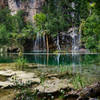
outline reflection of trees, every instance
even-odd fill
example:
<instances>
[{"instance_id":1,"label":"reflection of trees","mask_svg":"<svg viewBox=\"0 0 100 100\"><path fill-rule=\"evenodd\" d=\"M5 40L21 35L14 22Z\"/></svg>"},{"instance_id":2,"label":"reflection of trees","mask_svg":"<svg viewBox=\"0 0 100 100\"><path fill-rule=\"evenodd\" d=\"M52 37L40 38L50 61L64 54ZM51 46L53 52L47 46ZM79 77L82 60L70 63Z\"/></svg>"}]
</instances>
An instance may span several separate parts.
<instances>
[{"instance_id":1,"label":"reflection of trees","mask_svg":"<svg viewBox=\"0 0 100 100\"><path fill-rule=\"evenodd\" d=\"M82 57L82 62L80 63L84 64L88 64L99 63L100 59L100 55L95 54L91 55L93 54L88 54L80 56Z\"/></svg>"}]
</instances>

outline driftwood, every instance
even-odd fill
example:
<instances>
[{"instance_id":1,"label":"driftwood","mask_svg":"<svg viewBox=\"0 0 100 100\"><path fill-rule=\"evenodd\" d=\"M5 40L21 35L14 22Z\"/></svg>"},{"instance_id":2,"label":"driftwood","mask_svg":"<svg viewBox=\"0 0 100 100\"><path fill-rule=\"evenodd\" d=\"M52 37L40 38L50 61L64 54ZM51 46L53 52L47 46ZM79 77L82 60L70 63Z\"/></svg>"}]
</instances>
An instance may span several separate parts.
<instances>
[{"instance_id":1,"label":"driftwood","mask_svg":"<svg viewBox=\"0 0 100 100\"><path fill-rule=\"evenodd\" d=\"M99 96L100 96L100 82L98 82L92 85L77 91L72 91L65 96L65 99L66 100L66 99L69 100L69 98L73 98L73 100L91 100L88 98L95 98Z\"/></svg>"}]
</instances>

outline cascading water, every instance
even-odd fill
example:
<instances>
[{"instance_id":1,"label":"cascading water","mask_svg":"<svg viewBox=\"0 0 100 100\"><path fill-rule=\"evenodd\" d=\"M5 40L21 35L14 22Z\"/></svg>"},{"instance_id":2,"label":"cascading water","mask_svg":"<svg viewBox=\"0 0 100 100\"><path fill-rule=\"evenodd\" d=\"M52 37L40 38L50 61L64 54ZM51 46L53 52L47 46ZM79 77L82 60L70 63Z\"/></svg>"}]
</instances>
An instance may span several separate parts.
<instances>
[{"instance_id":1,"label":"cascading water","mask_svg":"<svg viewBox=\"0 0 100 100\"><path fill-rule=\"evenodd\" d=\"M80 43L80 39L81 35L80 34L81 30L79 30L79 35L78 32L78 28L74 26L76 25L74 24L75 22L74 23L75 17L75 12L73 12L75 11L71 12L72 20L72 24L73 22L72 28L69 30L70 34L71 38L72 36L72 60L73 72L77 71L76 70L75 66L76 68L76 62L75 64L76 59L81 55L77 54L76 54L79 50ZM72 2L71 6L73 9L74 11L75 9L75 4L76 3Z\"/></svg>"},{"instance_id":2,"label":"cascading water","mask_svg":"<svg viewBox=\"0 0 100 100\"><path fill-rule=\"evenodd\" d=\"M59 39L59 35L57 35L57 49L60 50L61 49L60 46Z\"/></svg>"},{"instance_id":3,"label":"cascading water","mask_svg":"<svg viewBox=\"0 0 100 100\"><path fill-rule=\"evenodd\" d=\"M56 60L57 58L57 63L59 67L60 57L60 53L58 53L57 56Z\"/></svg>"},{"instance_id":4,"label":"cascading water","mask_svg":"<svg viewBox=\"0 0 100 100\"><path fill-rule=\"evenodd\" d=\"M38 31L37 33L36 38L33 48L34 46L33 51L35 52L39 52L40 48L39 49L40 45L39 43L40 41L40 37Z\"/></svg>"},{"instance_id":5,"label":"cascading water","mask_svg":"<svg viewBox=\"0 0 100 100\"><path fill-rule=\"evenodd\" d=\"M46 44L45 35L43 35L43 46L44 52L46 48Z\"/></svg>"},{"instance_id":6,"label":"cascading water","mask_svg":"<svg viewBox=\"0 0 100 100\"><path fill-rule=\"evenodd\" d=\"M36 39L34 43L33 44L33 52L42 52L40 51L45 52L46 50L46 42L45 35L42 36L44 37L40 36L39 32L37 32Z\"/></svg>"},{"instance_id":7,"label":"cascading water","mask_svg":"<svg viewBox=\"0 0 100 100\"><path fill-rule=\"evenodd\" d=\"M80 42L81 34L80 36L81 32L81 31L80 29L78 33L78 28L74 26L76 25L74 24L75 16L75 12L71 12L72 20L72 24L73 22L72 28L70 30L71 34L70 34L72 38L72 54L75 53L77 53L79 50ZM75 9L75 4L76 3L72 2L72 7L74 11Z\"/></svg>"},{"instance_id":8,"label":"cascading water","mask_svg":"<svg viewBox=\"0 0 100 100\"><path fill-rule=\"evenodd\" d=\"M76 53L79 49L79 45L78 40L79 42L79 37L77 33L77 31L78 33L77 28L73 27L72 30L72 35L71 33L72 41L72 53Z\"/></svg>"}]
</instances>

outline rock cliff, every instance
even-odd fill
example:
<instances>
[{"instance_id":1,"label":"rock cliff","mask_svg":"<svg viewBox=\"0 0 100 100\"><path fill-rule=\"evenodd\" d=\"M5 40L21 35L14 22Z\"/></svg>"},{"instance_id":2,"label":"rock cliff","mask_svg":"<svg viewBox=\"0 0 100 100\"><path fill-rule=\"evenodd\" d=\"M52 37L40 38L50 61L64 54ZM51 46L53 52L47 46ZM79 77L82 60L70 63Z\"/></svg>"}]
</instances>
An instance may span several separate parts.
<instances>
[{"instance_id":1,"label":"rock cliff","mask_svg":"<svg viewBox=\"0 0 100 100\"><path fill-rule=\"evenodd\" d=\"M11 15L15 15L19 10L23 10L25 12L25 16L27 16L27 20L33 21L33 17L35 14L40 12L41 10L41 8L45 0L1 0L0 3L0 7L3 8L3 7L8 6L8 7L11 11Z\"/></svg>"}]
</instances>

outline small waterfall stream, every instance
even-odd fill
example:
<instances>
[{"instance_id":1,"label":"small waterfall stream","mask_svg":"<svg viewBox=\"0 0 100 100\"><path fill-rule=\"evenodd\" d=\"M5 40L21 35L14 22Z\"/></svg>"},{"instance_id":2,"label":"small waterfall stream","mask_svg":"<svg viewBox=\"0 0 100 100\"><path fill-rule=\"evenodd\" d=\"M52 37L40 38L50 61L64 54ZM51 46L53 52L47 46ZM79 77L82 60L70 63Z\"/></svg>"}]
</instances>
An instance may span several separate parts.
<instances>
[{"instance_id":1,"label":"small waterfall stream","mask_svg":"<svg viewBox=\"0 0 100 100\"><path fill-rule=\"evenodd\" d=\"M40 48L40 43L39 45L40 39L39 32L37 32L36 38L33 48L34 46L33 51L35 52L39 52Z\"/></svg>"},{"instance_id":2,"label":"small waterfall stream","mask_svg":"<svg viewBox=\"0 0 100 100\"><path fill-rule=\"evenodd\" d=\"M75 12L73 11L71 12L72 20L72 25L73 23L71 31L72 43L72 54L77 52L79 48L78 43L79 38L78 40L77 37L78 39L78 33L77 28L76 28L74 23L75 17ZM71 6L74 11L75 9L75 4L76 3L72 2Z\"/></svg>"},{"instance_id":3,"label":"small waterfall stream","mask_svg":"<svg viewBox=\"0 0 100 100\"><path fill-rule=\"evenodd\" d=\"M60 50L61 50L60 46L59 35L57 35L57 49Z\"/></svg>"},{"instance_id":4,"label":"small waterfall stream","mask_svg":"<svg viewBox=\"0 0 100 100\"><path fill-rule=\"evenodd\" d=\"M59 52L56 59L57 59L57 63L59 67L60 60L60 56L61 56Z\"/></svg>"},{"instance_id":5,"label":"small waterfall stream","mask_svg":"<svg viewBox=\"0 0 100 100\"><path fill-rule=\"evenodd\" d=\"M40 51L45 52L46 50L46 42L45 35L41 36L40 37L39 31L36 36L35 42L33 44L33 52L42 52Z\"/></svg>"},{"instance_id":6,"label":"small waterfall stream","mask_svg":"<svg viewBox=\"0 0 100 100\"><path fill-rule=\"evenodd\" d=\"M77 58L79 62L78 63L79 67L80 65L79 61L80 63L80 59L78 59L80 56L80 54L77 54L79 50L80 45L80 41L81 35L80 36L81 32L81 28L78 33L78 29L75 25L75 20L74 22L75 18L75 12L73 12L75 11L71 12L72 20L72 24L73 24L71 29L70 30L71 34L70 35L72 38L72 60L73 72L76 72L76 63L75 62ZM74 11L75 9L75 2L72 2L71 6Z\"/></svg>"},{"instance_id":7,"label":"small waterfall stream","mask_svg":"<svg viewBox=\"0 0 100 100\"><path fill-rule=\"evenodd\" d=\"M46 49L46 42L45 35L43 35L43 46L44 52Z\"/></svg>"},{"instance_id":8,"label":"small waterfall stream","mask_svg":"<svg viewBox=\"0 0 100 100\"><path fill-rule=\"evenodd\" d=\"M79 40L79 37L77 33L78 33L77 28L73 27L72 30L72 35L71 33L72 39L72 53L76 53L79 49L79 42L78 44Z\"/></svg>"}]
</instances>

